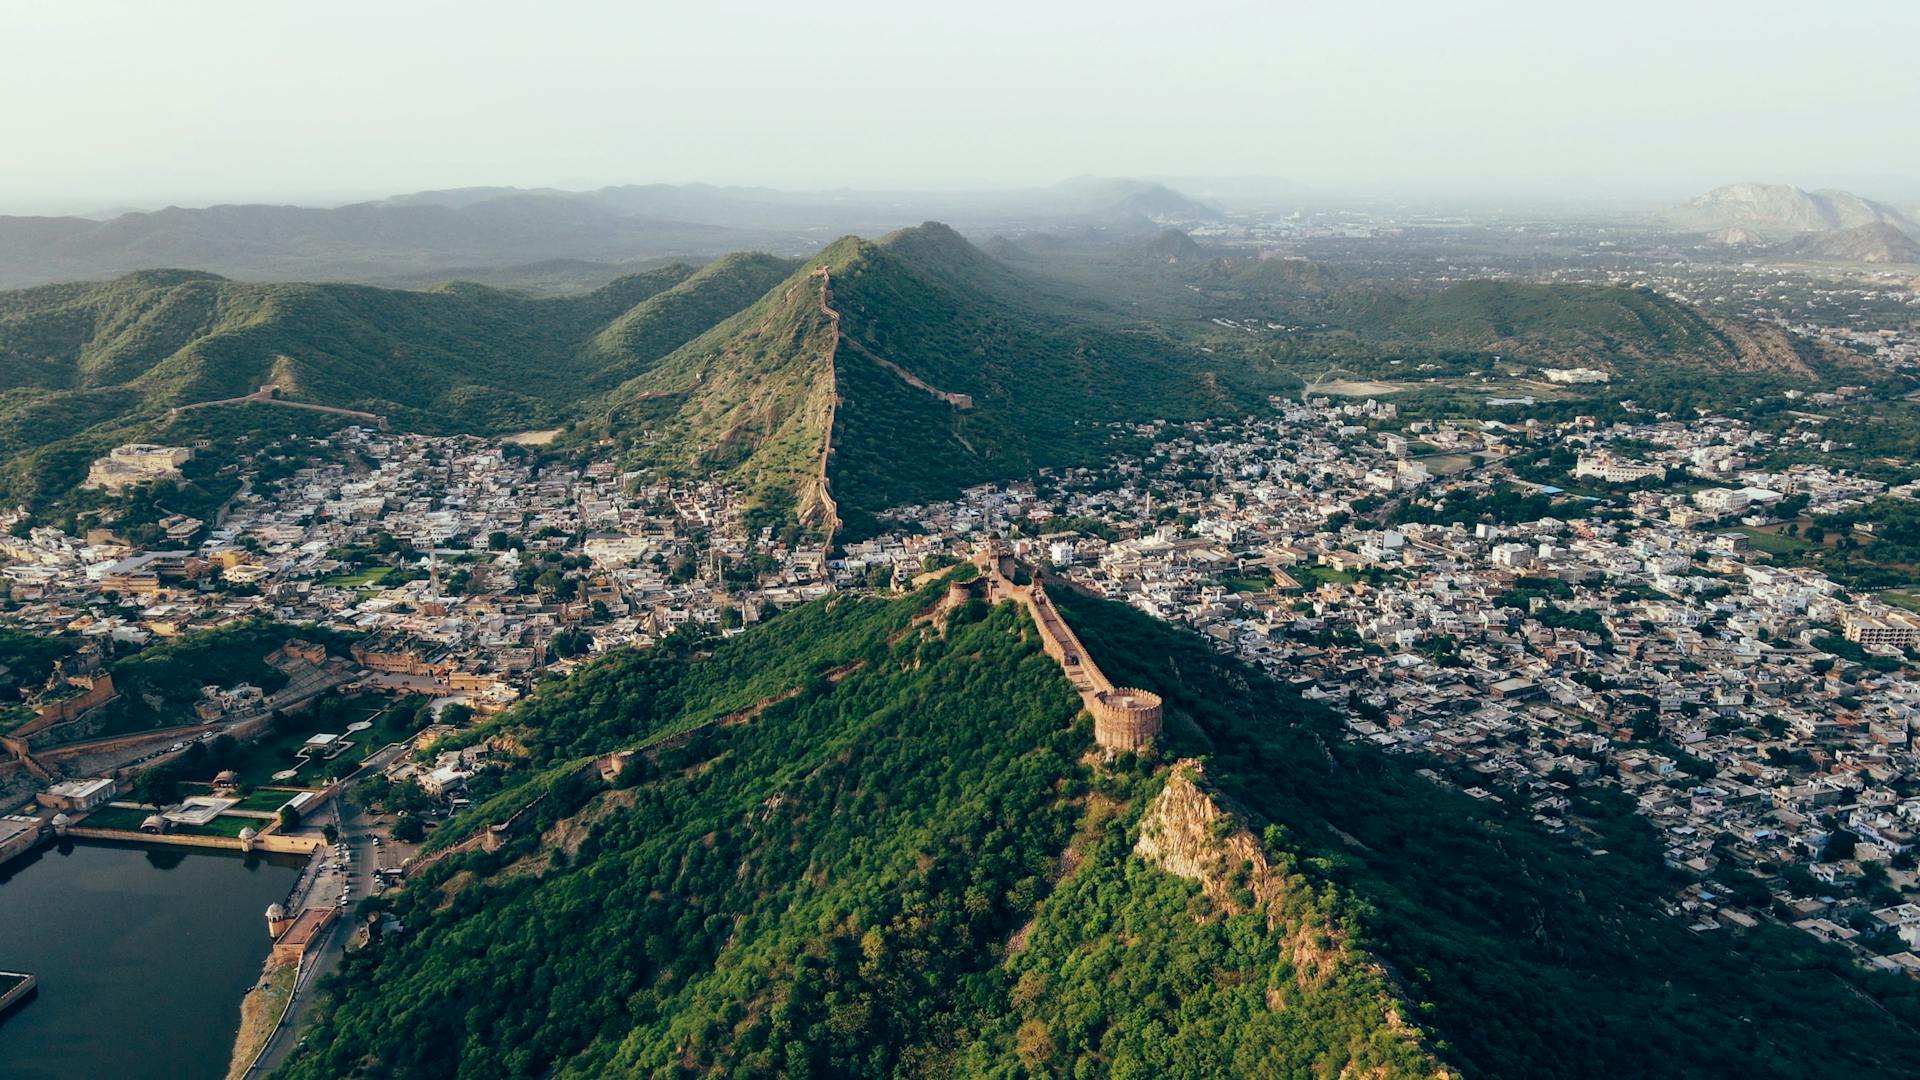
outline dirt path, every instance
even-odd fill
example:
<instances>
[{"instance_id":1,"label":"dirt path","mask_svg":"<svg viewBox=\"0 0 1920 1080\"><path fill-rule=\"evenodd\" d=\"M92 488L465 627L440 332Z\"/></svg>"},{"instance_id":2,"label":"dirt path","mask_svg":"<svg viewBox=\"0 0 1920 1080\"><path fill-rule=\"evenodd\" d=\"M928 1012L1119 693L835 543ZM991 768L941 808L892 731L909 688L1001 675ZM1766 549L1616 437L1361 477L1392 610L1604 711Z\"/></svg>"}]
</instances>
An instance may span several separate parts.
<instances>
[{"instance_id":1,"label":"dirt path","mask_svg":"<svg viewBox=\"0 0 1920 1080\"><path fill-rule=\"evenodd\" d=\"M265 384L252 394L170 407L168 414L169 420L184 412L218 406L256 403L312 411L364 420L375 423L383 431L388 429L387 417L367 412L282 399L277 396L280 387L273 384Z\"/></svg>"}]
</instances>

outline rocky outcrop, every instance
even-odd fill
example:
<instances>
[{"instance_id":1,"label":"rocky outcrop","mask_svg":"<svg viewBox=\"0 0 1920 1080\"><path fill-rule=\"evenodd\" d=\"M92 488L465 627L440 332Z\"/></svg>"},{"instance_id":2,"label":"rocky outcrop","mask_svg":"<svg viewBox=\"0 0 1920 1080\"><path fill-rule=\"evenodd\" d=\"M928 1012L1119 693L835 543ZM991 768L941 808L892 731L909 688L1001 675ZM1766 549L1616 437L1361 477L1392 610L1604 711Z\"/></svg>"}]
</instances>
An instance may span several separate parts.
<instances>
[{"instance_id":1,"label":"rocky outcrop","mask_svg":"<svg viewBox=\"0 0 1920 1080\"><path fill-rule=\"evenodd\" d=\"M1282 952L1290 962L1294 986L1270 985L1265 996L1269 1008L1285 1010L1291 993L1317 990L1344 974L1375 982L1380 1013L1388 1029L1418 1049L1430 1063L1427 1076L1447 1079L1457 1075L1440 1062L1419 1031L1405 1022L1407 1005L1396 981L1380 962L1353 947L1346 934L1329 920L1309 883L1275 863L1238 814L1227 808L1206 786L1204 768L1196 759L1183 759L1173 766L1163 789L1144 813L1133 853L1164 872L1197 882L1214 907L1231 915L1252 911L1264 913L1269 932L1285 936Z\"/></svg>"}]
</instances>

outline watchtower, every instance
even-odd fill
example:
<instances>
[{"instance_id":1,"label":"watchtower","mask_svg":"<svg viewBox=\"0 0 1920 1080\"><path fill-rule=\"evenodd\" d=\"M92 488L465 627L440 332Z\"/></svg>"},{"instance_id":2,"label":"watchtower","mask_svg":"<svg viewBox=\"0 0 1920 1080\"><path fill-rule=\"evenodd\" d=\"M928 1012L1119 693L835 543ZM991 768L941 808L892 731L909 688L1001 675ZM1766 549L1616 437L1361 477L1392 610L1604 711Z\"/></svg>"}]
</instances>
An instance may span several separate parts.
<instances>
[{"instance_id":1,"label":"watchtower","mask_svg":"<svg viewBox=\"0 0 1920 1080\"><path fill-rule=\"evenodd\" d=\"M1095 737L1097 745L1104 749L1116 751L1139 751L1160 734L1163 715L1162 699L1152 692L1136 688L1115 688L1094 693L1088 704L1095 721Z\"/></svg>"}]
</instances>

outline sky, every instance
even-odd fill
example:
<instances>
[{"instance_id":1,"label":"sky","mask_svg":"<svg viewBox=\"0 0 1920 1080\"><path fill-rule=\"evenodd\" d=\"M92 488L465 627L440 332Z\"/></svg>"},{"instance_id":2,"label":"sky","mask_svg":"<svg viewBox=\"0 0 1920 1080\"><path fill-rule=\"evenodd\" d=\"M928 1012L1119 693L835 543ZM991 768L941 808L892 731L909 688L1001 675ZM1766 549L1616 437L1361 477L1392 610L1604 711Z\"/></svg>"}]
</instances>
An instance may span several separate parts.
<instances>
[{"instance_id":1,"label":"sky","mask_svg":"<svg viewBox=\"0 0 1920 1080\"><path fill-rule=\"evenodd\" d=\"M893 189L1038 185L1077 175L1284 177L1325 191L1554 192L1613 199L1668 198L1739 179L1851 187L1867 195L1920 203L1920 66L1906 57L1920 33L1920 4L1909 0L1582 2L1202 0L969 0L965 3L689 0L495 2L491 0L339 0L302 4L254 0L3 0L0 32L0 213L45 213L238 201L332 203L429 188L495 184L580 188L615 183L689 182Z\"/></svg>"}]
</instances>

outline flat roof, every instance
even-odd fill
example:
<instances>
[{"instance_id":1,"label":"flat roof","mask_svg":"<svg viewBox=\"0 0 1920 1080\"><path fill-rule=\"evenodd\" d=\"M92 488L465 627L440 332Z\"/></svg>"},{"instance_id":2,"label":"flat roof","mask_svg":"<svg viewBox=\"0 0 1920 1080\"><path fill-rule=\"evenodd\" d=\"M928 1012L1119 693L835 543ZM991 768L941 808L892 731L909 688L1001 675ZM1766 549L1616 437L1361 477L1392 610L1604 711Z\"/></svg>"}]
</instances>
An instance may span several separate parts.
<instances>
[{"instance_id":1,"label":"flat roof","mask_svg":"<svg viewBox=\"0 0 1920 1080\"><path fill-rule=\"evenodd\" d=\"M302 946L309 945L331 920L335 913L335 908L310 908L303 911L275 944Z\"/></svg>"},{"instance_id":2,"label":"flat roof","mask_svg":"<svg viewBox=\"0 0 1920 1080\"><path fill-rule=\"evenodd\" d=\"M4 843L13 839L26 832L38 830L41 826L39 819L34 818L8 815L0 818L0 843Z\"/></svg>"},{"instance_id":3,"label":"flat roof","mask_svg":"<svg viewBox=\"0 0 1920 1080\"><path fill-rule=\"evenodd\" d=\"M84 798L111 787L114 782L107 778L86 779L65 781L54 784L48 789L50 794L66 797Z\"/></svg>"}]
</instances>

